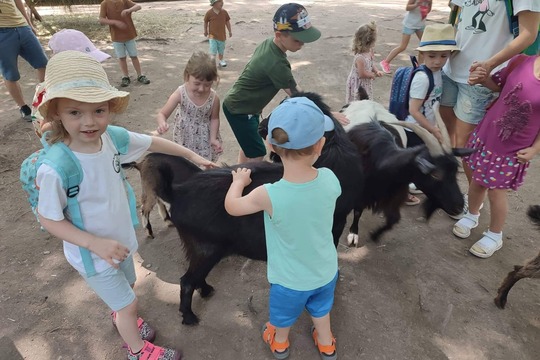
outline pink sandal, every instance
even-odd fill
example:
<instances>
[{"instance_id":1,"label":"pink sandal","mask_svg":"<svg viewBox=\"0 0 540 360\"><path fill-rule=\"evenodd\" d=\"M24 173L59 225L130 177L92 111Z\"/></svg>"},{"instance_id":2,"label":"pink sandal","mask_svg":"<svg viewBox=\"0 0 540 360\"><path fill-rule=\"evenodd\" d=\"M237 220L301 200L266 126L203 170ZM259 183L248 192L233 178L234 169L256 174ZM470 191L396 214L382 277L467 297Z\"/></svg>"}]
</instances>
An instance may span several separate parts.
<instances>
[{"instance_id":1,"label":"pink sandal","mask_svg":"<svg viewBox=\"0 0 540 360\"><path fill-rule=\"evenodd\" d=\"M133 354L129 348L127 354L127 359L130 360L181 360L181 353L176 350L157 346L145 340L143 348L136 354Z\"/></svg>"},{"instance_id":2,"label":"pink sandal","mask_svg":"<svg viewBox=\"0 0 540 360\"><path fill-rule=\"evenodd\" d=\"M151 343L155 340L156 335L156 331L150 327L146 321L145 321L140 317L138 317L137 321L137 325L139 330L139 334L141 335L142 340L147 341ZM111 314L112 322L114 327L116 328L116 315L117 313L113 311Z\"/></svg>"}]
</instances>

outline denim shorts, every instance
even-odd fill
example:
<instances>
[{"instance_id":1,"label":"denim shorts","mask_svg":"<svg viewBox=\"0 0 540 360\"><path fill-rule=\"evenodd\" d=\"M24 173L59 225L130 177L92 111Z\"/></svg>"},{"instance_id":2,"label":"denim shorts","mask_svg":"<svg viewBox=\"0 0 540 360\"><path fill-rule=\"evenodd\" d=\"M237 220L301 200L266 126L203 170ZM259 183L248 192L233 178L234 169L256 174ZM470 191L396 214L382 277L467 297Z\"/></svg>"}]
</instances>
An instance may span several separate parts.
<instances>
[{"instance_id":1,"label":"denim shorts","mask_svg":"<svg viewBox=\"0 0 540 360\"><path fill-rule=\"evenodd\" d=\"M473 86L466 84L456 82L443 73L443 90L441 98L441 106L452 107L458 119L464 122L472 125L476 125L481 121L485 114L487 106L495 99L495 94L490 90L485 87L477 85Z\"/></svg>"},{"instance_id":2,"label":"denim shorts","mask_svg":"<svg viewBox=\"0 0 540 360\"><path fill-rule=\"evenodd\" d=\"M112 311L119 311L134 302L136 298L134 291L131 286L136 282L136 276L132 254L128 258L119 264L119 270L111 267L91 277L87 277L85 273L80 273L87 283L104 302L109 306Z\"/></svg>"},{"instance_id":3,"label":"denim shorts","mask_svg":"<svg viewBox=\"0 0 540 360\"><path fill-rule=\"evenodd\" d=\"M319 318L328 314L332 308L334 300L334 293L338 276L337 272L335 276L328 284L313 290L307 291L300 291L294 290L275 284L271 284L269 301L270 323L275 326L280 328L292 326L305 308L312 317Z\"/></svg>"},{"instance_id":4,"label":"denim shorts","mask_svg":"<svg viewBox=\"0 0 540 360\"><path fill-rule=\"evenodd\" d=\"M210 54L214 55L217 53L222 55L224 54L225 46L225 41L221 41L213 39L209 39L209 50Z\"/></svg>"},{"instance_id":5,"label":"denim shorts","mask_svg":"<svg viewBox=\"0 0 540 360\"><path fill-rule=\"evenodd\" d=\"M128 55L131 57L137 57L137 51L135 38L126 42L113 42L113 47L115 51L117 58L124 58Z\"/></svg>"},{"instance_id":6,"label":"denim shorts","mask_svg":"<svg viewBox=\"0 0 540 360\"><path fill-rule=\"evenodd\" d=\"M223 103L223 110L225 115L242 150L247 158L251 158L264 157L266 154L266 147L260 135L258 134L259 118L258 114L253 115L243 114L231 114Z\"/></svg>"},{"instance_id":7,"label":"denim shorts","mask_svg":"<svg viewBox=\"0 0 540 360\"><path fill-rule=\"evenodd\" d=\"M403 26L402 33L406 35L412 35L416 33L418 31L424 31L425 26L421 27L423 28L416 29L412 29L405 26Z\"/></svg>"},{"instance_id":8,"label":"denim shorts","mask_svg":"<svg viewBox=\"0 0 540 360\"><path fill-rule=\"evenodd\" d=\"M0 52L0 70L4 79L10 81L18 81L20 78L17 62L19 56L26 60L34 69L38 69L45 68L47 63L47 58L41 45L29 26L20 26L22 27L0 28L0 44L2 44L2 48Z\"/></svg>"}]
</instances>

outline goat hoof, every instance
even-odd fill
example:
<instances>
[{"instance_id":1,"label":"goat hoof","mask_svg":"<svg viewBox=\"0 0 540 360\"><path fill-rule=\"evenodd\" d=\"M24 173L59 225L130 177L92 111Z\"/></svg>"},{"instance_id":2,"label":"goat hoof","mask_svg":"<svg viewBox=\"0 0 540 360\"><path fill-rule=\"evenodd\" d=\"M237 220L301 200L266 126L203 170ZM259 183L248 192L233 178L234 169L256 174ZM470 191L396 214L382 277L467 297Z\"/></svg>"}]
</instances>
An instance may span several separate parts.
<instances>
[{"instance_id":1,"label":"goat hoof","mask_svg":"<svg viewBox=\"0 0 540 360\"><path fill-rule=\"evenodd\" d=\"M187 313L182 314L183 317L182 324L187 325L197 325L199 322L199 320L197 316L193 313Z\"/></svg>"},{"instance_id":2,"label":"goat hoof","mask_svg":"<svg viewBox=\"0 0 540 360\"><path fill-rule=\"evenodd\" d=\"M353 245L356 246L357 246L358 242L358 234L349 233L347 237L347 242L349 247Z\"/></svg>"},{"instance_id":3,"label":"goat hoof","mask_svg":"<svg viewBox=\"0 0 540 360\"><path fill-rule=\"evenodd\" d=\"M208 285L207 285L198 289L199 292L201 297L204 298L205 298L209 297L213 295L215 290L214 289L212 286Z\"/></svg>"},{"instance_id":4,"label":"goat hoof","mask_svg":"<svg viewBox=\"0 0 540 360\"><path fill-rule=\"evenodd\" d=\"M495 305L500 309L504 309L506 304L506 300L504 300L500 297L499 296L494 299L494 301Z\"/></svg>"}]
</instances>

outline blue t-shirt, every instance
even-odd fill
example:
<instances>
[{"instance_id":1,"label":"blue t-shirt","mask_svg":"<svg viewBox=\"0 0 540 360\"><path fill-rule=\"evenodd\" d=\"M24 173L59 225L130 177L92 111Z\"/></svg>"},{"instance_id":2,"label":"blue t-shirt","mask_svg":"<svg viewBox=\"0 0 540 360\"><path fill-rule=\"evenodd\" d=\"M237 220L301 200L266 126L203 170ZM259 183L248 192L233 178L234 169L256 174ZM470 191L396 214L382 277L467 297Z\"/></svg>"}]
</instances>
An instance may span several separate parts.
<instances>
[{"instance_id":1,"label":"blue t-shirt","mask_svg":"<svg viewBox=\"0 0 540 360\"><path fill-rule=\"evenodd\" d=\"M268 255L268 279L270 283L277 284L294 290L303 291L313 290L329 283L335 276L338 269L337 264L337 252L333 242L332 229L334 212L337 198L341 195L340 183L332 171L326 168L319 168L317 178L307 183L292 183L282 179L275 183L264 185L272 204L273 216L264 211L265 232Z\"/></svg>"}]
</instances>

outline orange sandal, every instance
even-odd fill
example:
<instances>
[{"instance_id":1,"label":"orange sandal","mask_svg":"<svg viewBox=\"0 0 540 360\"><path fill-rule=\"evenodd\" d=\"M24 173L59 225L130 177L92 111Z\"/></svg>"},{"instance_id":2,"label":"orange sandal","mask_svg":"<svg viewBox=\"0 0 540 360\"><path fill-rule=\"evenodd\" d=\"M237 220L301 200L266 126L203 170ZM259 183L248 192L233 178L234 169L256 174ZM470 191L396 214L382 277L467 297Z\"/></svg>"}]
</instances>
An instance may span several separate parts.
<instances>
[{"instance_id":1,"label":"orange sandal","mask_svg":"<svg viewBox=\"0 0 540 360\"><path fill-rule=\"evenodd\" d=\"M262 332L263 341L268 344L273 355L277 359L286 359L289 355L289 343L288 338L285 342L279 343L275 341L276 327L267 322L267 323L263 325Z\"/></svg>"},{"instance_id":2,"label":"orange sandal","mask_svg":"<svg viewBox=\"0 0 540 360\"><path fill-rule=\"evenodd\" d=\"M336 360L337 358L336 344L336 340L332 335L332 344L330 345L323 345L318 343L317 334L317 332L314 326L312 326L311 331L314 342L317 347L320 354L322 360Z\"/></svg>"}]
</instances>

